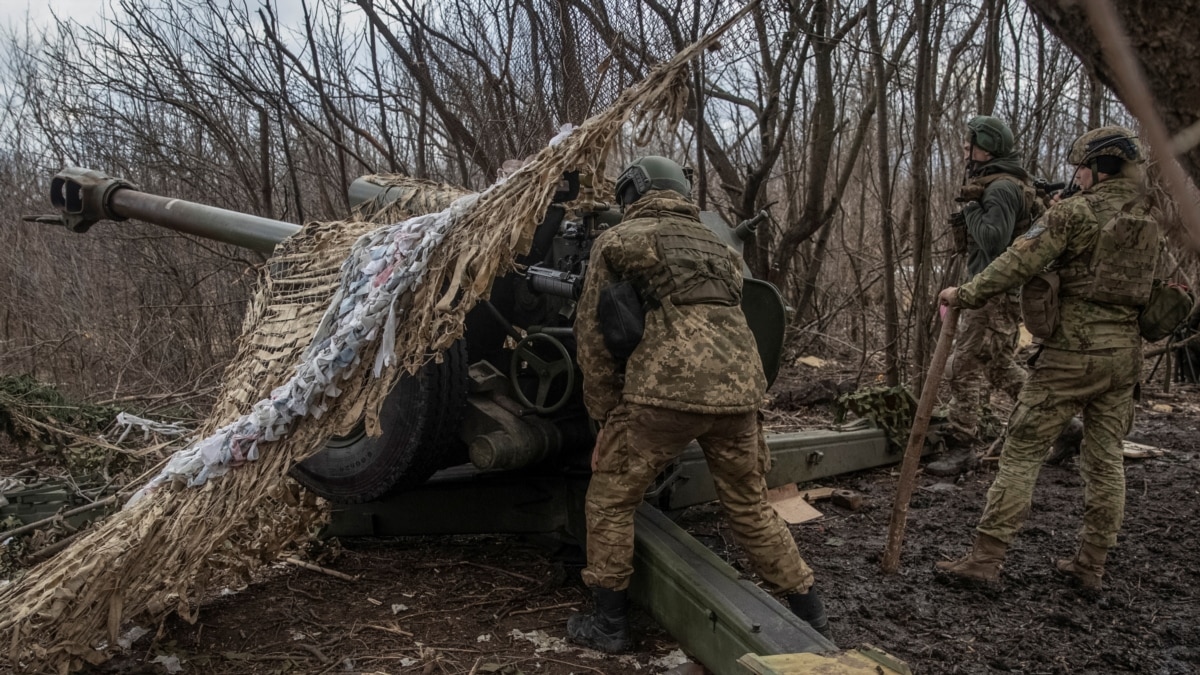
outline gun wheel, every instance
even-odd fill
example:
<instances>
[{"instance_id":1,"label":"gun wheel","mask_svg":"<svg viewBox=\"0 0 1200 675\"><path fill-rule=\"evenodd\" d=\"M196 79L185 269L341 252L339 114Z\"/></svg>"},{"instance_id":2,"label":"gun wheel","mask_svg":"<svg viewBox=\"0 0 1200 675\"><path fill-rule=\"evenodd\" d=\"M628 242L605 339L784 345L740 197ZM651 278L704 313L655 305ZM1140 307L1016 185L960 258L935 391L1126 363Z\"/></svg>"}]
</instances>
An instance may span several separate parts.
<instances>
[{"instance_id":1,"label":"gun wheel","mask_svg":"<svg viewBox=\"0 0 1200 675\"><path fill-rule=\"evenodd\" d=\"M380 436L372 438L365 433L365 425L361 423L348 435L331 439L324 449L293 467L289 474L307 488L324 498L337 503L358 503L375 500L391 492L413 487L422 483L437 470L465 458L465 448L456 435L467 395L467 356L464 342L460 340L447 350L441 363L428 363L417 375L402 377L385 399L380 412L383 428Z\"/></svg>"}]
</instances>

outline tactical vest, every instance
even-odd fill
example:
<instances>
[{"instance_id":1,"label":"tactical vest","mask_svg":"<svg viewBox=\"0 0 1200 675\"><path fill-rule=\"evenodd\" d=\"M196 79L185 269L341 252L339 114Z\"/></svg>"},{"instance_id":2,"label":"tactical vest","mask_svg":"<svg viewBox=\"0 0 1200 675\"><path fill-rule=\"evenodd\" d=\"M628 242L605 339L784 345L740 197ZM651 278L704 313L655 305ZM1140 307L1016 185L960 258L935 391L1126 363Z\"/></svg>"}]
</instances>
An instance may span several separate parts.
<instances>
[{"instance_id":1,"label":"tactical vest","mask_svg":"<svg viewBox=\"0 0 1200 675\"><path fill-rule=\"evenodd\" d=\"M1064 265L1060 272L1062 279L1061 296L1081 296L1093 302L1127 306L1144 306L1150 297L1158 255L1159 227L1139 197L1118 207L1097 194L1087 193L1079 197L1086 200L1097 223L1102 223L1095 243L1089 251Z\"/></svg>"},{"instance_id":2,"label":"tactical vest","mask_svg":"<svg viewBox=\"0 0 1200 675\"><path fill-rule=\"evenodd\" d=\"M659 226L656 239L657 254L660 262L648 276L648 295L660 302L668 300L675 306L698 304L716 304L730 306L739 304L741 299L740 272L735 266L730 255L730 249L703 225L667 220Z\"/></svg>"},{"instance_id":3,"label":"tactical vest","mask_svg":"<svg viewBox=\"0 0 1200 675\"><path fill-rule=\"evenodd\" d=\"M960 200L964 202L979 201L982 197L987 187L998 180L1006 180L1016 183L1021 190L1024 207L1020 216L1015 223L1014 228L1009 244L1015 241L1017 237L1025 233L1030 227L1045 211L1045 205L1039 197L1031 182L1007 173L994 173L971 178L961 187Z\"/></svg>"}]
</instances>

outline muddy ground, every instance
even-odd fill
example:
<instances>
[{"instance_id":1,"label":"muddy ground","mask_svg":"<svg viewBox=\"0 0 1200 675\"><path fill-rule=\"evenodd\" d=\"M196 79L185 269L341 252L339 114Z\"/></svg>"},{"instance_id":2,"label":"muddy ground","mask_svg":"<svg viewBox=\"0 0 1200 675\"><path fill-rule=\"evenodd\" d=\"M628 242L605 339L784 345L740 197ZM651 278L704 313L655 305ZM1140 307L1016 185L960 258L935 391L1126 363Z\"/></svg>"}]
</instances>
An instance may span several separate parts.
<instances>
[{"instance_id":1,"label":"muddy ground","mask_svg":"<svg viewBox=\"0 0 1200 675\"><path fill-rule=\"evenodd\" d=\"M894 469L874 470L821 483L856 490L866 497L866 507L854 513L822 501L823 519L792 527L802 553L816 571L840 646L875 645L905 660L916 673L1150 673L1164 675L1200 672L1200 568L1197 564L1200 396L1194 386L1167 394L1148 386L1136 422L1137 440L1169 450L1164 457L1127 461L1127 514L1119 548L1111 554L1105 592L1087 595L1054 572L1050 562L1073 552L1082 511L1082 483L1074 463L1042 471L1031 516L1006 561L1003 583L988 589L948 582L934 573L933 564L966 551L996 465L990 462L954 483L922 474L910 509L901 572L887 577L878 570L896 483ZM282 563L261 580L206 603L195 626L174 619L136 642L130 654L91 673L164 673L181 664L184 673L419 673L471 674L663 673L685 660L676 643L641 612L636 613L637 652L619 657L605 656L564 643L566 617L588 604L577 578L578 560L569 553L516 537L482 536L347 541L312 552L313 561L352 580ZM800 367L775 387L778 405L768 418L775 426L829 422L829 406L796 404L824 385ZM686 510L680 520L698 538L743 570L744 562L716 508L707 505Z\"/></svg>"}]
</instances>

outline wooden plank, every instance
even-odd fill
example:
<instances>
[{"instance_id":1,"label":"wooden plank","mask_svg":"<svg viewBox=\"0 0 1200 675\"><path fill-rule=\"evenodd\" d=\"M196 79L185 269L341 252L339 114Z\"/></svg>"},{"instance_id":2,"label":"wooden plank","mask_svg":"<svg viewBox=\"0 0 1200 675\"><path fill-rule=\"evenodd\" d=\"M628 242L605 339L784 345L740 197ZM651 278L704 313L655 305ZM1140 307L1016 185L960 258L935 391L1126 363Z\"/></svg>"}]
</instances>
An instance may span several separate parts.
<instances>
[{"instance_id":1,"label":"wooden plank","mask_svg":"<svg viewBox=\"0 0 1200 675\"><path fill-rule=\"evenodd\" d=\"M753 675L811 675L817 673L824 675L913 675L907 666L885 652L869 647L861 649L834 654L801 653L763 656L752 654L746 654L738 660L738 664L744 668L744 672Z\"/></svg>"},{"instance_id":2,"label":"wooden plank","mask_svg":"<svg viewBox=\"0 0 1200 675\"><path fill-rule=\"evenodd\" d=\"M795 484L786 484L781 486L768 490L768 500L774 510L789 524L799 524L823 517L822 513L812 506L799 492Z\"/></svg>"},{"instance_id":3,"label":"wooden plank","mask_svg":"<svg viewBox=\"0 0 1200 675\"><path fill-rule=\"evenodd\" d=\"M836 489L829 487L819 487L803 490L798 493L806 500L811 503L817 501L831 498Z\"/></svg>"}]
</instances>

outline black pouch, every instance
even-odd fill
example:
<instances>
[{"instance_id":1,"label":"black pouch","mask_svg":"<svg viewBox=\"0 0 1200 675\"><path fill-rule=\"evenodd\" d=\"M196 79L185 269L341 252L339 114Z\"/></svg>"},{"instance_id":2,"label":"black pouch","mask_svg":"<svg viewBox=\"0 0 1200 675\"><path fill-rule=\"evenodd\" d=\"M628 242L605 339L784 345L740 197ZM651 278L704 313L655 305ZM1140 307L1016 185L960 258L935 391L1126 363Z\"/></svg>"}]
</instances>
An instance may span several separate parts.
<instances>
[{"instance_id":1,"label":"black pouch","mask_svg":"<svg viewBox=\"0 0 1200 675\"><path fill-rule=\"evenodd\" d=\"M635 285L629 281L623 281L608 286L601 290L597 310L597 318L605 345L614 358L620 361L625 361L631 356L643 337L645 325L645 308Z\"/></svg>"}]
</instances>

